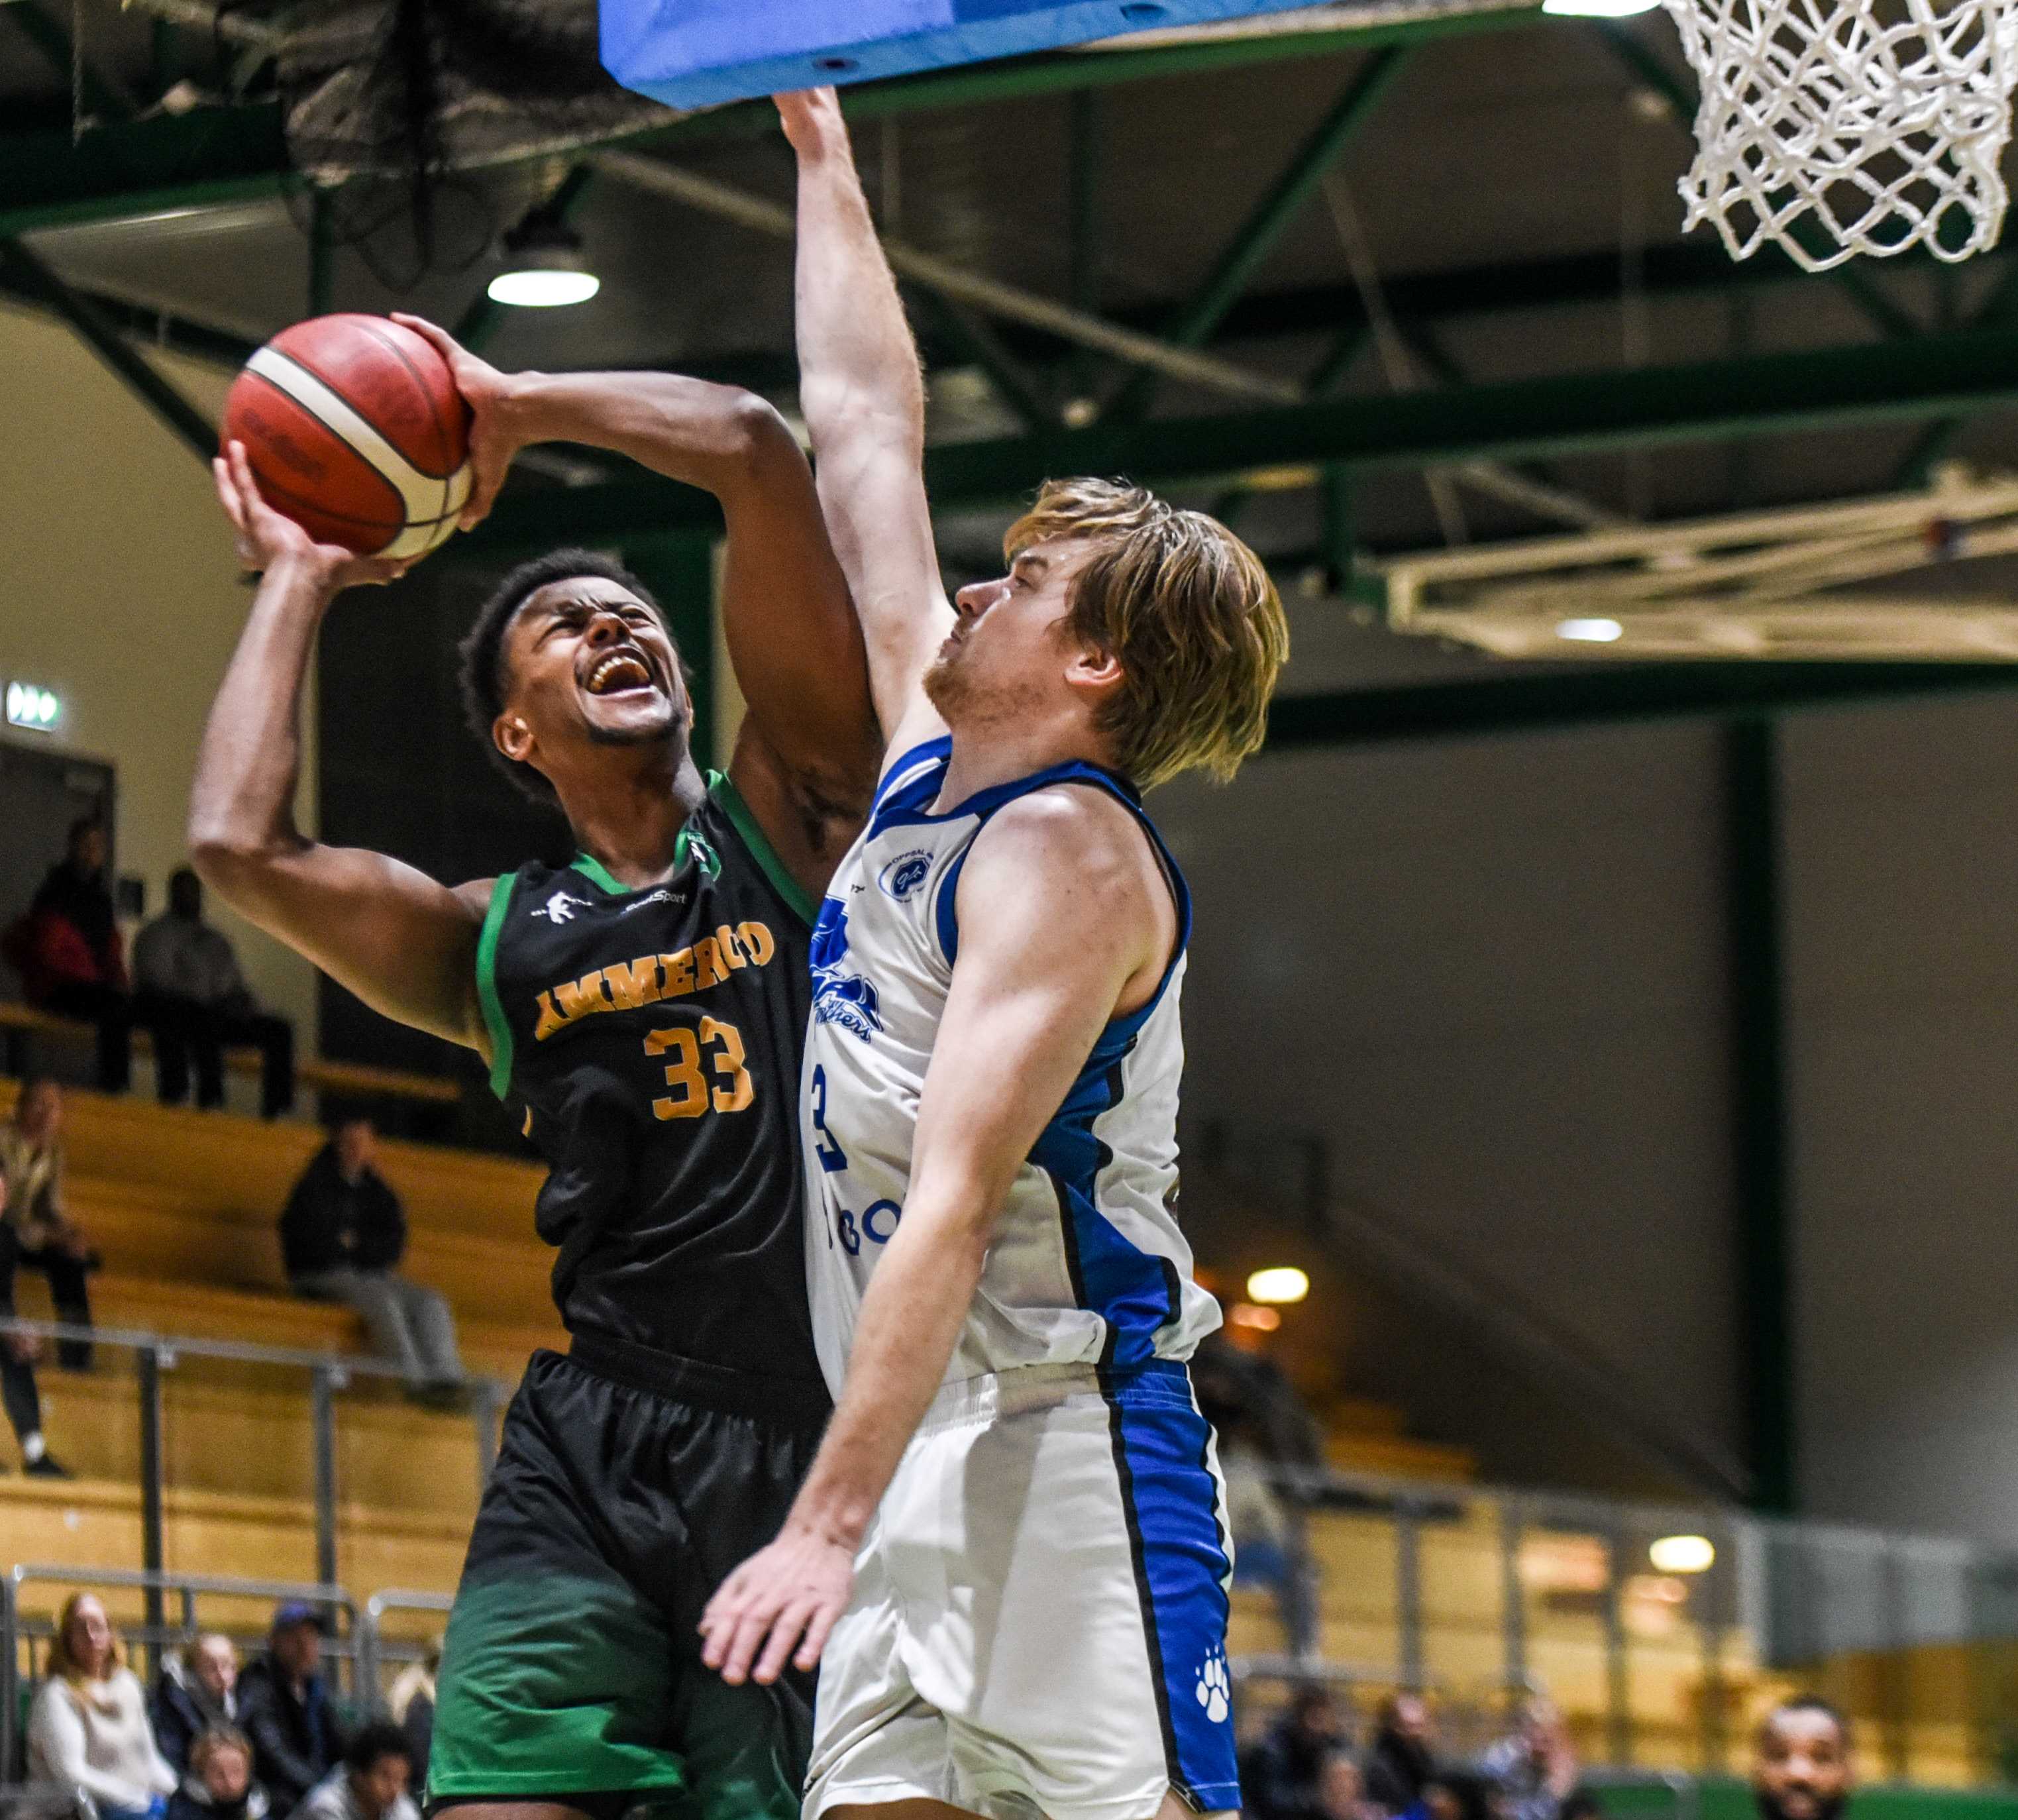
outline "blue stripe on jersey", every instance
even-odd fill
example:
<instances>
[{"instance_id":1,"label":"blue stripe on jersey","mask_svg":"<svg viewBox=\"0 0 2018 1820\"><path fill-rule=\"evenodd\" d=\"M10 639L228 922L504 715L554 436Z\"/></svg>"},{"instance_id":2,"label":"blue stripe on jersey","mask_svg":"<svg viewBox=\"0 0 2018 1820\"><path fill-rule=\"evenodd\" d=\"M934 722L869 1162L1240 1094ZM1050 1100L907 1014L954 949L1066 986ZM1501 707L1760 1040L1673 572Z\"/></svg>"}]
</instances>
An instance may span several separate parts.
<instances>
[{"instance_id":1,"label":"blue stripe on jersey","mask_svg":"<svg viewBox=\"0 0 2018 1820\"><path fill-rule=\"evenodd\" d=\"M1210 1431L1192 1400L1188 1373L1181 1362L1159 1361L1137 1372L1115 1374L1105 1383L1116 1462L1129 1531L1171 1783L1193 1807L1206 1814L1240 1806L1230 1677L1226 1657L1231 1565L1219 1508L1217 1483L1206 1463Z\"/></svg>"},{"instance_id":2,"label":"blue stripe on jersey","mask_svg":"<svg viewBox=\"0 0 2018 1820\"><path fill-rule=\"evenodd\" d=\"M867 838L873 838L884 827L886 811L898 813L913 812L928 806L937 796L953 745L949 735L920 744L892 762L885 769L873 798L872 822Z\"/></svg>"}]
</instances>

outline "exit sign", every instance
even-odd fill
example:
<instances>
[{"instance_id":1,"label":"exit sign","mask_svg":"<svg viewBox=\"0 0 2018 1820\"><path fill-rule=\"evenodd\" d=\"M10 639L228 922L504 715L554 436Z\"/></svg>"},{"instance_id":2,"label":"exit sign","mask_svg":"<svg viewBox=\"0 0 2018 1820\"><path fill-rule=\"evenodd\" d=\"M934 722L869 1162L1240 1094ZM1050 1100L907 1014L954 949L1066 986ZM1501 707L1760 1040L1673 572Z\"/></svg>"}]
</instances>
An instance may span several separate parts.
<instances>
[{"instance_id":1,"label":"exit sign","mask_svg":"<svg viewBox=\"0 0 2018 1820\"><path fill-rule=\"evenodd\" d=\"M5 720L9 725L31 730L46 732L52 730L60 717L63 707L59 697L52 692L27 682L17 681L7 684L5 697Z\"/></svg>"},{"instance_id":2,"label":"exit sign","mask_svg":"<svg viewBox=\"0 0 2018 1820\"><path fill-rule=\"evenodd\" d=\"M1146 30L1220 21L1307 5L1307 0L600 0L601 60L619 83L674 107L691 108L826 84L850 83L1051 49Z\"/></svg>"}]
</instances>

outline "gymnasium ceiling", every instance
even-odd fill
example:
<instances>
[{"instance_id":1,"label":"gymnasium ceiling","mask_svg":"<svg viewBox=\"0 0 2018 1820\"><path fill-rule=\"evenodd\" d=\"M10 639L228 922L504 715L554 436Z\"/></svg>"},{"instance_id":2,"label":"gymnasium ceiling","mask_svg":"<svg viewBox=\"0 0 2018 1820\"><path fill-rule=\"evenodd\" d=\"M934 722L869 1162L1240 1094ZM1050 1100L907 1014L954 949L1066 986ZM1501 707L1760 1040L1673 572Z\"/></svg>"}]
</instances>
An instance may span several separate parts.
<instances>
[{"instance_id":1,"label":"gymnasium ceiling","mask_svg":"<svg viewBox=\"0 0 2018 1820\"><path fill-rule=\"evenodd\" d=\"M973 274L1238 368L1226 383L1160 378L995 311L910 291L934 376L933 478L949 569L982 570L1014 498L1049 470L1128 470L1224 510L1286 575L1322 592L1350 592L1357 557L1556 531L1577 520L1659 519L1886 491L1917 482L1941 458L2004 468L2018 400L2018 266L2003 251L1958 268L1905 259L1806 277L1775 252L1734 267L1707 230L1684 238L1675 183L1689 158L1690 79L1665 14L1616 24L1546 17L1524 5L1399 24L1376 3L1352 9L1367 29L1077 53L848 92L868 186L891 236ZM663 125L630 118L613 165L594 147L462 173L444 214L445 266L396 288L385 236L365 252L333 231L317 259L312 191L290 175L271 67L243 34L279 20L279 7L232 7L219 27L202 0L0 0L0 286L15 299L230 365L273 331L318 307L415 309L461 329L507 367L674 367L752 383L792 408L788 243L660 192L653 166L788 203L789 158L761 107ZM555 312L500 310L480 301L494 255L465 255L557 194L603 287L591 303ZM552 458L526 472L517 523L530 540L569 524L611 537L695 521L691 509L594 464ZM332 0L288 16L357 15ZM73 150L74 92L90 121Z\"/></svg>"}]
</instances>

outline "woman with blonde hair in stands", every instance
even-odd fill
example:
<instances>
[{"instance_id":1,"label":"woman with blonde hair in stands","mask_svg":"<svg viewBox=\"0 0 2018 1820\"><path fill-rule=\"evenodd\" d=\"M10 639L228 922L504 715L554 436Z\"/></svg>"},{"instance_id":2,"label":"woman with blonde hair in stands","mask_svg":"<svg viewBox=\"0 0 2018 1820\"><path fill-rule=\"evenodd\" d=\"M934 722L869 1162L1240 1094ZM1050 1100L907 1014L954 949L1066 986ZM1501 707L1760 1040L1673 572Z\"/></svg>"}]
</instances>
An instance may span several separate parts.
<instances>
[{"instance_id":1,"label":"woman with blonde hair in stands","mask_svg":"<svg viewBox=\"0 0 2018 1820\"><path fill-rule=\"evenodd\" d=\"M27 1763L31 1779L54 1782L89 1794L103 1820L161 1820L177 1778L156 1747L141 1684L124 1663L124 1652L100 1601L91 1593L78 1593L63 1605L49 1657L49 1675L34 1698L27 1728Z\"/></svg>"}]
</instances>

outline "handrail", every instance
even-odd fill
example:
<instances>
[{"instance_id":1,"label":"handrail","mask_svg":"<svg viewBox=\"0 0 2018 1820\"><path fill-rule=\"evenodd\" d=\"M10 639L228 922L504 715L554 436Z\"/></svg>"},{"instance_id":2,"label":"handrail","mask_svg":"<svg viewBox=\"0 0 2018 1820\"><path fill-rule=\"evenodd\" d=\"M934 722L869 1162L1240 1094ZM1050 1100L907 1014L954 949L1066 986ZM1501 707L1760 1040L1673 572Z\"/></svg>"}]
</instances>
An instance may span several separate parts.
<instances>
[{"instance_id":1,"label":"handrail","mask_svg":"<svg viewBox=\"0 0 2018 1820\"><path fill-rule=\"evenodd\" d=\"M369 1597L357 1622L359 1641L359 1677L360 1692L367 1704L375 1707L379 1698L381 1618L387 1609L425 1611L447 1615L454 1603L451 1596L410 1589L386 1588Z\"/></svg>"}]
</instances>

